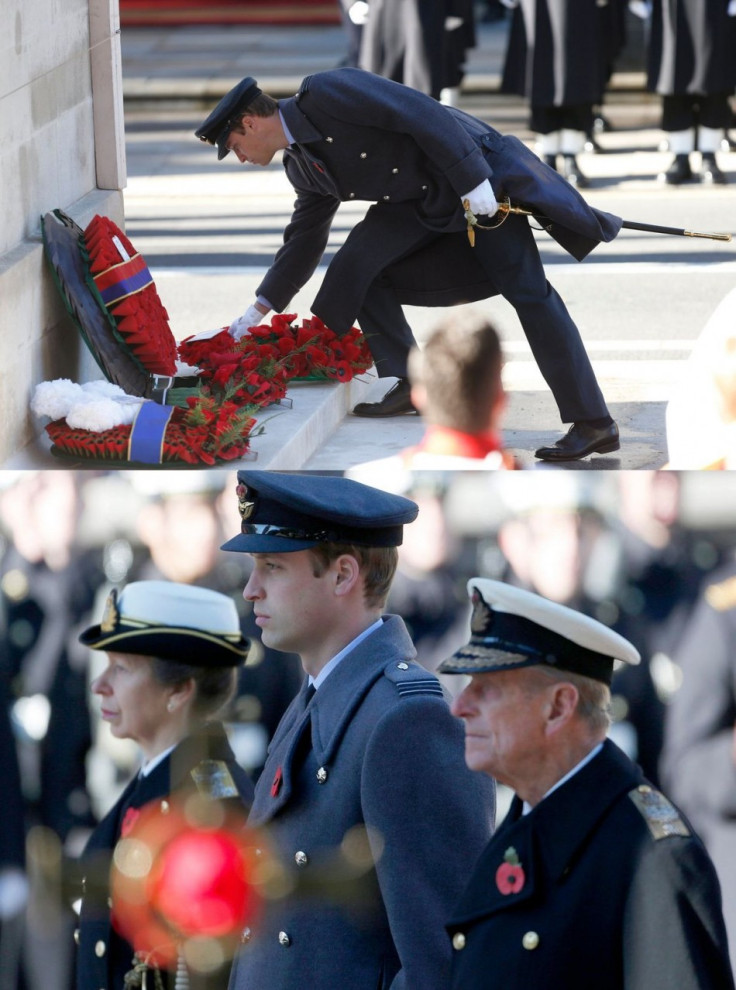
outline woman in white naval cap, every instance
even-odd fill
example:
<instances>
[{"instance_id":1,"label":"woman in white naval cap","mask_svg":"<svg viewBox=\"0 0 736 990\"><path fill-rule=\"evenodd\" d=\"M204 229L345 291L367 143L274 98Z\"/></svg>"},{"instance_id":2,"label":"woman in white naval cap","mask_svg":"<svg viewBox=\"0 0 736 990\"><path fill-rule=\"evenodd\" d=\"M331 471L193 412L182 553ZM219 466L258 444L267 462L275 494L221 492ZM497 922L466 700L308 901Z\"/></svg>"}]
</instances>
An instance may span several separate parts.
<instances>
[{"instance_id":1,"label":"woman in white naval cap","mask_svg":"<svg viewBox=\"0 0 736 990\"><path fill-rule=\"evenodd\" d=\"M465 722L467 765L511 787L515 794L509 813L486 847L447 927L454 951L451 987L459 990L706 990L729 990L733 987L716 873L701 842L671 802L648 783L637 766L607 738L610 681L615 661L637 664L640 656L632 644L596 620L533 593L477 577L467 584L473 607L470 641L439 666L439 672L471 676L453 703L453 713Z\"/></svg>"},{"instance_id":2,"label":"woman in white naval cap","mask_svg":"<svg viewBox=\"0 0 736 990\"><path fill-rule=\"evenodd\" d=\"M248 642L242 635L234 602L225 595L207 589L165 581L139 581L109 595L101 623L86 630L79 639L93 649L107 652L107 666L92 683L92 691L100 699L101 713L115 737L133 739L140 747L144 764L91 836L83 857L88 866L78 934L77 990L124 990L126 974L135 968L134 949L112 926L110 892L93 865L107 860L119 839L130 831L144 806L158 805L161 814L168 813L170 795L191 790L245 813L252 801L253 787L249 777L236 762L222 726L215 717L235 692L236 669L245 659ZM227 966L203 980L181 968L177 976L158 969L148 975L149 987L227 986ZM141 986L141 973L130 986Z\"/></svg>"}]
</instances>

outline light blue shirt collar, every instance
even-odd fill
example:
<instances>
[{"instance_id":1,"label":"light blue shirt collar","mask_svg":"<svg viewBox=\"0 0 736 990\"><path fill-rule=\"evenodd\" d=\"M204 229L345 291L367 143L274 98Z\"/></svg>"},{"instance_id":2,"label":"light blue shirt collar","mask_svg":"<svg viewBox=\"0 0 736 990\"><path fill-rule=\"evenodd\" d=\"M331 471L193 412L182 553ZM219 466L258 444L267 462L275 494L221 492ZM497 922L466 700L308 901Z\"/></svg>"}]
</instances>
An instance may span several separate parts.
<instances>
[{"instance_id":1,"label":"light blue shirt collar","mask_svg":"<svg viewBox=\"0 0 736 990\"><path fill-rule=\"evenodd\" d=\"M546 798L575 775L596 756L601 750L604 742L600 742L574 767L551 787L542 798L543 801ZM522 815L528 814L534 808L525 801L523 804Z\"/></svg>"},{"instance_id":2,"label":"light blue shirt collar","mask_svg":"<svg viewBox=\"0 0 736 990\"><path fill-rule=\"evenodd\" d=\"M279 108L279 113L280 121L289 145L294 145L294 139L286 123L283 114Z\"/></svg>"},{"instance_id":3,"label":"light blue shirt collar","mask_svg":"<svg viewBox=\"0 0 736 990\"><path fill-rule=\"evenodd\" d=\"M355 638L323 667L316 678L309 677L309 682L318 690L328 676L339 664L354 648L382 625L383 620L380 618L372 624Z\"/></svg>"}]
</instances>

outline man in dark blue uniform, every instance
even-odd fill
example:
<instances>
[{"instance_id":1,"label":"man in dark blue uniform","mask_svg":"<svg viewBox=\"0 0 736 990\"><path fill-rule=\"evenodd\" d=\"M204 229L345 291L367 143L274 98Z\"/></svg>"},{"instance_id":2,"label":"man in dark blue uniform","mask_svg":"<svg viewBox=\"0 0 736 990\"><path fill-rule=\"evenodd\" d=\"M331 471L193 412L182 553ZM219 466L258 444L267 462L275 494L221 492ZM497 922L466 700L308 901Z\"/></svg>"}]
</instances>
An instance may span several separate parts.
<instances>
[{"instance_id":1,"label":"man in dark blue uniform","mask_svg":"<svg viewBox=\"0 0 736 990\"><path fill-rule=\"evenodd\" d=\"M417 506L410 500L339 477L243 471L237 475L242 531L223 548L253 554L254 567L243 594L252 604L265 646L299 653L307 678L276 732L257 786L248 824L264 829L284 868L282 897L270 902L261 923L243 934L243 948L233 967L230 990L328 988L358 990L445 990L450 976L451 949L442 926L468 878L471 864L489 838L494 807L493 783L465 767L461 726L452 717L437 678L414 661L415 651L402 620L382 613L396 565L403 527L417 515Z\"/></svg>"},{"instance_id":2,"label":"man in dark blue uniform","mask_svg":"<svg viewBox=\"0 0 736 990\"><path fill-rule=\"evenodd\" d=\"M508 815L484 851L448 925L454 951L452 985L457 990L669 990L731 990L733 986L718 881L703 844L671 802L646 781L639 769L606 737L610 681L615 660L636 664L640 657L632 644L599 622L532 593L478 577L468 584L473 604L470 642L438 667L443 674L470 674L470 682L453 702L453 712L465 722L467 766L493 776L516 792Z\"/></svg>"},{"instance_id":3,"label":"man in dark blue uniform","mask_svg":"<svg viewBox=\"0 0 736 990\"><path fill-rule=\"evenodd\" d=\"M273 309L281 312L316 270L327 243L331 225L341 201L364 200L373 204L332 259L311 310L338 334L346 333L357 319L368 341L379 376L399 378L379 403L360 403L352 412L362 416L389 416L413 412L406 363L414 338L401 305L442 306L461 304L501 294L515 307L535 358L555 398L563 422L574 424L562 439L535 452L543 460L568 460L619 449L618 429L611 418L577 328L558 294L548 283L527 217L507 213L502 224L469 237L464 202L475 217L493 217L505 197L530 209L549 233L580 261L601 241L609 241L620 231L621 219L590 208L575 189L514 137L505 137L479 120L401 84L356 69L342 68L308 76L294 97L277 102L261 92L253 78L245 78L220 103L195 133L218 148L219 159L232 150L242 162L265 166L282 150L286 173L297 194L294 213L284 232L284 242L257 291L257 299L229 330L238 338ZM481 220L486 229L502 218Z\"/></svg>"}]
</instances>

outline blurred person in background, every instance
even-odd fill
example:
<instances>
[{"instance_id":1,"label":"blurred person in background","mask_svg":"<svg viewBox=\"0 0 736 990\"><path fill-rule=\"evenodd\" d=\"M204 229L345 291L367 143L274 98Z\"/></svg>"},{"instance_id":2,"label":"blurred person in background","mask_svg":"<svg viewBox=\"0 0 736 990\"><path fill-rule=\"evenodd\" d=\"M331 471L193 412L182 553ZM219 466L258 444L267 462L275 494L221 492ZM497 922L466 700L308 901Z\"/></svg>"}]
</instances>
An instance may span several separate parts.
<instances>
[{"instance_id":1,"label":"blurred person in background","mask_svg":"<svg viewBox=\"0 0 736 990\"><path fill-rule=\"evenodd\" d=\"M622 42L621 0L604 0L594 3L583 0L508 0L514 9L502 77L502 92L518 94L526 98L530 107L529 128L537 134L537 151L546 164L559 171L577 188L586 188L590 184L577 158L592 138L596 108L601 104L614 59L620 50Z\"/></svg>"},{"instance_id":2,"label":"blurred person in background","mask_svg":"<svg viewBox=\"0 0 736 990\"><path fill-rule=\"evenodd\" d=\"M10 722L9 693L4 672L0 672L0 773L3 784L3 812L0 818L0 987L11 989L20 986L20 958L23 933L23 914L28 898L28 883L25 872L25 852L24 805L15 743ZM0 634L4 642L4 623L0 612Z\"/></svg>"},{"instance_id":3,"label":"blurred person in background","mask_svg":"<svg viewBox=\"0 0 736 990\"><path fill-rule=\"evenodd\" d=\"M736 2L732 0L648 0L644 9L651 14L648 57L648 89L662 96L662 129L666 134L673 158L668 168L657 177L661 181L674 186L694 180L710 184L725 184L728 180L717 163L716 153L731 122L732 114L729 99L736 86ZM691 156L694 151L700 152L699 168L693 170Z\"/></svg>"},{"instance_id":4,"label":"blurred person in background","mask_svg":"<svg viewBox=\"0 0 736 990\"><path fill-rule=\"evenodd\" d=\"M426 429L419 443L393 456L365 463L350 470L351 475L368 483L384 476L388 485L398 490L402 483L398 479L406 475L404 487L410 486L411 472L459 470L499 470L516 469L517 465L512 455L503 449L501 425L507 399L502 382L502 352L498 332L489 320L473 310L463 309L451 312L435 326L422 348L415 347L410 353L408 367L412 403L425 419Z\"/></svg>"},{"instance_id":5,"label":"blurred person in background","mask_svg":"<svg viewBox=\"0 0 736 990\"><path fill-rule=\"evenodd\" d=\"M146 971L152 986L175 987L174 975L147 963L111 922L111 911L116 907L105 879L115 845L133 829L144 808L156 807L163 818L170 812L172 799L179 793L196 793L207 799L231 803L245 815L253 796L253 784L235 759L217 715L233 696L236 684L235 669L244 661L248 641L242 636L237 612L231 598L211 590L165 581L139 581L110 592L101 621L79 635L84 646L107 653L107 667L92 681L91 690L99 701L102 718L116 737L134 740L144 760L139 771L91 835L81 859L86 868L78 936L77 990L95 987L123 990L129 986L130 974L136 967L139 987ZM195 986L226 988L229 963ZM176 987L191 985L187 966L183 966L187 977L177 976Z\"/></svg>"},{"instance_id":6,"label":"blurred person in background","mask_svg":"<svg viewBox=\"0 0 736 990\"><path fill-rule=\"evenodd\" d=\"M509 476L500 487L507 506L507 515L497 531L498 545L509 568L501 576L513 585L533 591L550 600L595 617L628 637L638 646L643 637L647 604L633 589L622 554L621 537L614 527L615 507L607 505L596 482L580 481L567 475L546 475L532 478L526 475ZM630 757L640 764L649 778L656 783L663 722L663 703L656 690L650 665L651 655L646 653L642 664L615 671L612 684L612 703L615 720L610 732ZM648 615L655 628L663 616Z\"/></svg>"},{"instance_id":7,"label":"blurred person in background","mask_svg":"<svg viewBox=\"0 0 736 990\"><path fill-rule=\"evenodd\" d=\"M724 470L736 468L736 289L732 289L719 303L700 334L690 355L684 363L682 382L674 390L666 411L668 467L673 469Z\"/></svg>"},{"instance_id":8,"label":"blurred person in background","mask_svg":"<svg viewBox=\"0 0 736 990\"><path fill-rule=\"evenodd\" d=\"M301 681L301 667L296 655L270 650L262 645L259 630L254 621L252 604L242 598L242 589L253 565L249 557L221 554L219 548L233 524L224 514L230 506L226 481L232 477L224 472L188 471L162 474L137 473L132 476L133 487L144 499L137 514L136 529L144 549L128 575L128 580L150 580L160 578L215 590L230 597L238 611L243 632L250 644L246 663L239 668L236 696L225 716L232 745L240 762L256 779L265 760L267 746L283 713L297 692Z\"/></svg>"},{"instance_id":9,"label":"blurred person in background","mask_svg":"<svg viewBox=\"0 0 736 990\"><path fill-rule=\"evenodd\" d=\"M736 966L736 557L732 553L729 559L713 572L704 583L697 605L674 653L682 681L667 710L661 773L665 785L701 835L716 867L723 891L724 913L729 937L732 965Z\"/></svg>"},{"instance_id":10,"label":"blurred person in background","mask_svg":"<svg viewBox=\"0 0 736 990\"><path fill-rule=\"evenodd\" d=\"M0 567L0 609L4 622L0 673L10 688L12 713L24 795L26 829L40 826L51 830L69 855L78 854L96 822L87 785L85 761L92 743L90 712L87 699L87 651L77 643L78 632L87 623L102 576L102 556L98 548L82 549L77 542L82 503L79 479L70 471L28 471L14 473L0 493L0 519L4 536ZM32 902L29 908L23 946L23 977L33 990L67 990L74 977L70 934L73 923L71 913L46 920Z\"/></svg>"},{"instance_id":11,"label":"blurred person in background","mask_svg":"<svg viewBox=\"0 0 736 990\"><path fill-rule=\"evenodd\" d=\"M426 669L436 673L436 668L456 646L466 631L469 611L465 591L465 576L467 572L466 549L462 541L451 532L444 508L444 493L449 481L437 474L419 472L412 476L410 488L401 491L419 505L418 518L405 531L403 543L399 549L397 570L390 590L387 607L390 612L400 615L405 623L417 651L417 660Z\"/></svg>"},{"instance_id":12,"label":"blurred person in background","mask_svg":"<svg viewBox=\"0 0 736 990\"><path fill-rule=\"evenodd\" d=\"M362 34L359 67L404 84L445 103L456 105L463 77L466 52L476 46L473 0L368 0Z\"/></svg>"}]
</instances>

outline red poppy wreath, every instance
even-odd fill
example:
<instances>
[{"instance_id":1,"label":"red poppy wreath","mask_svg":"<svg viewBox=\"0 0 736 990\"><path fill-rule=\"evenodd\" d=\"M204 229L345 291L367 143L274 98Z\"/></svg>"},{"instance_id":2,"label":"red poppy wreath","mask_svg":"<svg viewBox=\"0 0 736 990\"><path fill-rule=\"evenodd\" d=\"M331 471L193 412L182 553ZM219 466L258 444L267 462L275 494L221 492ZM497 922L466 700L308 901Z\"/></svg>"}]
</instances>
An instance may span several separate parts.
<instances>
[{"instance_id":1,"label":"red poppy wreath","mask_svg":"<svg viewBox=\"0 0 736 990\"><path fill-rule=\"evenodd\" d=\"M43 219L44 245L57 285L68 308L107 379L79 386L65 379L39 384L32 405L34 413L52 419L45 429L53 442L52 452L65 457L142 463L214 464L247 455L258 410L284 398L290 381L349 381L374 363L364 337L355 326L341 338L315 317L298 322L296 315L277 315L235 341L226 328L189 337L177 345L147 264L121 229L109 217L95 216L84 232L59 209ZM188 388L176 388L175 375L189 375Z\"/></svg>"}]
</instances>

